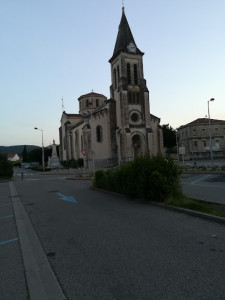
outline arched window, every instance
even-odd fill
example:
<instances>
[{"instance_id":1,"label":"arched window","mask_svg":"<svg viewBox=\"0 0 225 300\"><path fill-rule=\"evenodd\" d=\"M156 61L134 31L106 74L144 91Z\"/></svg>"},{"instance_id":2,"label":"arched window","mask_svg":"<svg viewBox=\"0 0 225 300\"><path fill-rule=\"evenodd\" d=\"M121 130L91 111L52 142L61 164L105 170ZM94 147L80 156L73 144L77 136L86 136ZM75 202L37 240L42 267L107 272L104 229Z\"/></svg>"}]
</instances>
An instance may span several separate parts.
<instances>
[{"instance_id":1,"label":"arched window","mask_svg":"<svg viewBox=\"0 0 225 300\"><path fill-rule=\"evenodd\" d=\"M119 79L120 77L119 66L117 66L117 74L118 86L119 88Z\"/></svg>"},{"instance_id":2,"label":"arched window","mask_svg":"<svg viewBox=\"0 0 225 300\"><path fill-rule=\"evenodd\" d=\"M127 80L128 84L131 84L131 74L130 69L130 65L128 62L127 67Z\"/></svg>"},{"instance_id":3,"label":"arched window","mask_svg":"<svg viewBox=\"0 0 225 300\"><path fill-rule=\"evenodd\" d=\"M137 70L137 66L138 65L134 64L134 84L137 85L138 83Z\"/></svg>"},{"instance_id":4,"label":"arched window","mask_svg":"<svg viewBox=\"0 0 225 300\"><path fill-rule=\"evenodd\" d=\"M102 126L98 125L96 128L96 138L97 142L102 142L103 140Z\"/></svg>"}]
</instances>

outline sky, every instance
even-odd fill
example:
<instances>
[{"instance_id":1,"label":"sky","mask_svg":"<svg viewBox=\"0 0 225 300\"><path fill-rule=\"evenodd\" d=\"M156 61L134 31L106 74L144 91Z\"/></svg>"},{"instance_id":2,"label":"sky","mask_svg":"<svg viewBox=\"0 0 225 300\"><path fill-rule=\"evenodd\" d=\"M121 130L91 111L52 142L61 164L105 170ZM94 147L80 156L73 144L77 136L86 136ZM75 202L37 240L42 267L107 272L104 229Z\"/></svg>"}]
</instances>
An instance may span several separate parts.
<instances>
[{"instance_id":1,"label":"sky","mask_svg":"<svg viewBox=\"0 0 225 300\"><path fill-rule=\"evenodd\" d=\"M43 130L44 146L52 145L53 139L59 144L59 130L62 111L62 97L66 113L79 113L78 98L82 95L92 91L103 94L109 99L110 95L111 76L109 60L113 53L122 12L122 0L88 0L84 1L72 0L0 0L0 142L0 146L21 145L41 145L41 131L34 130L34 126ZM225 120L225 0L124 0L125 13L138 48L143 52L144 74L150 94L150 112L161 119L161 125L168 124L175 129L196 119L208 116L208 99L215 98L215 102L210 102L210 118Z\"/></svg>"}]
</instances>

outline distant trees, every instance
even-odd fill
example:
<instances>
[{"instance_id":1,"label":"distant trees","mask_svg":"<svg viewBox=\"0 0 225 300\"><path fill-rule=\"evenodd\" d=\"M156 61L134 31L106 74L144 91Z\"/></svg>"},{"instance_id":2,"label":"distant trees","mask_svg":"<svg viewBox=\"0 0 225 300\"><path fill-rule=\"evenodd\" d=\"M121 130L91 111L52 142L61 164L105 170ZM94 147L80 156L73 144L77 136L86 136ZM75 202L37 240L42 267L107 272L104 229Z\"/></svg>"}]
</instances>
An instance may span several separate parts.
<instances>
[{"instance_id":1,"label":"distant trees","mask_svg":"<svg viewBox=\"0 0 225 300\"><path fill-rule=\"evenodd\" d=\"M26 145L25 144L22 152L21 155L23 159L23 162L27 162L27 160L28 158Z\"/></svg>"},{"instance_id":2,"label":"distant trees","mask_svg":"<svg viewBox=\"0 0 225 300\"><path fill-rule=\"evenodd\" d=\"M164 147L168 149L172 149L172 148L176 147L176 130L175 130L170 126L168 125L170 124L166 124L161 126L163 133L163 137Z\"/></svg>"},{"instance_id":3,"label":"distant trees","mask_svg":"<svg viewBox=\"0 0 225 300\"><path fill-rule=\"evenodd\" d=\"M8 155L0 154L0 178L11 178L13 175L13 166L11 162L7 160L7 156Z\"/></svg>"},{"instance_id":4,"label":"distant trees","mask_svg":"<svg viewBox=\"0 0 225 300\"><path fill-rule=\"evenodd\" d=\"M42 161L42 148L40 147L41 148L37 148L27 153L27 162L39 162L41 165ZM44 152L45 162L49 161L48 160L48 157L51 156L51 152L52 152L51 148L44 148Z\"/></svg>"}]
</instances>

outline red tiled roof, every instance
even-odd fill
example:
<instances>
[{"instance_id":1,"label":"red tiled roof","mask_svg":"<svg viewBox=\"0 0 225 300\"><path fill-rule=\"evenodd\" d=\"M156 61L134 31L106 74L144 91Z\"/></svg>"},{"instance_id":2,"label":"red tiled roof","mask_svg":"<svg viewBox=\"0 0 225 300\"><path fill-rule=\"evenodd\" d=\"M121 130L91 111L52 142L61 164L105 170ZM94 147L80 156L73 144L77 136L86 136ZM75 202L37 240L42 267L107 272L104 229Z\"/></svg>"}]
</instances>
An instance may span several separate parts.
<instances>
[{"instance_id":1,"label":"red tiled roof","mask_svg":"<svg viewBox=\"0 0 225 300\"><path fill-rule=\"evenodd\" d=\"M66 114L67 116L72 117L83 117L79 114Z\"/></svg>"},{"instance_id":2,"label":"red tiled roof","mask_svg":"<svg viewBox=\"0 0 225 300\"><path fill-rule=\"evenodd\" d=\"M192 125L197 124L201 124L208 123L209 121L209 119L207 118L199 118L187 124L187 125L194 124ZM210 122L215 124L220 123L225 123L225 120L210 119Z\"/></svg>"},{"instance_id":3,"label":"red tiled roof","mask_svg":"<svg viewBox=\"0 0 225 300\"><path fill-rule=\"evenodd\" d=\"M181 125L179 128L185 127L191 125L196 125L207 124L209 123L209 119L207 118L199 118L191 122L184 125ZM210 119L210 123L213 124L219 124L224 123L225 125L225 120Z\"/></svg>"},{"instance_id":4,"label":"red tiled roof","mask_svg":"<svg viewBox=\"0 0 225 300\"><path fill-rule=\"evenodd\" d=\"M16 155L18 154L16 153L8 153L7 156L8 158L12 158Z\"/></svg>"},{"instance_id":5,"label":"red tiled roof","mask_svg":"<svg viewBox=\"0 0 225 300\"><path fill-rule=\"evenodd\" d=\"M84 97L105 97L105 98L107 97L102 94L97 93L93 92L90 93L86 94L80 96L78 99L79 100Z\"/></svg>"}]
</instances>

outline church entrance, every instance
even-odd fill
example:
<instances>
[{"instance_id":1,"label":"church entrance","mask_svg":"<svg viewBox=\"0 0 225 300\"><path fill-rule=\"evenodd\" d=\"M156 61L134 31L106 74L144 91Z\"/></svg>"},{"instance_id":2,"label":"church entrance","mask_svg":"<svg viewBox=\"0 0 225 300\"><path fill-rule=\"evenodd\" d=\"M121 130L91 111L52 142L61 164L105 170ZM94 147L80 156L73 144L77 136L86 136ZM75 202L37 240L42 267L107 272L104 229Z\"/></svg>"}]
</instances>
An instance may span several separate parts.
<instances>
[{"instance_id":1,"label":"church entrance","mask_svg":"<svg viewBox=\"0 0 225 300\"><path fill-rule=\"evenodd\" d=\"M136 136L135 134L132 138L133 151L134 155L134 159L139 156L142 155L141 146L141 140L140 136L136 134Z\"/></svg>"}]
</instances>

